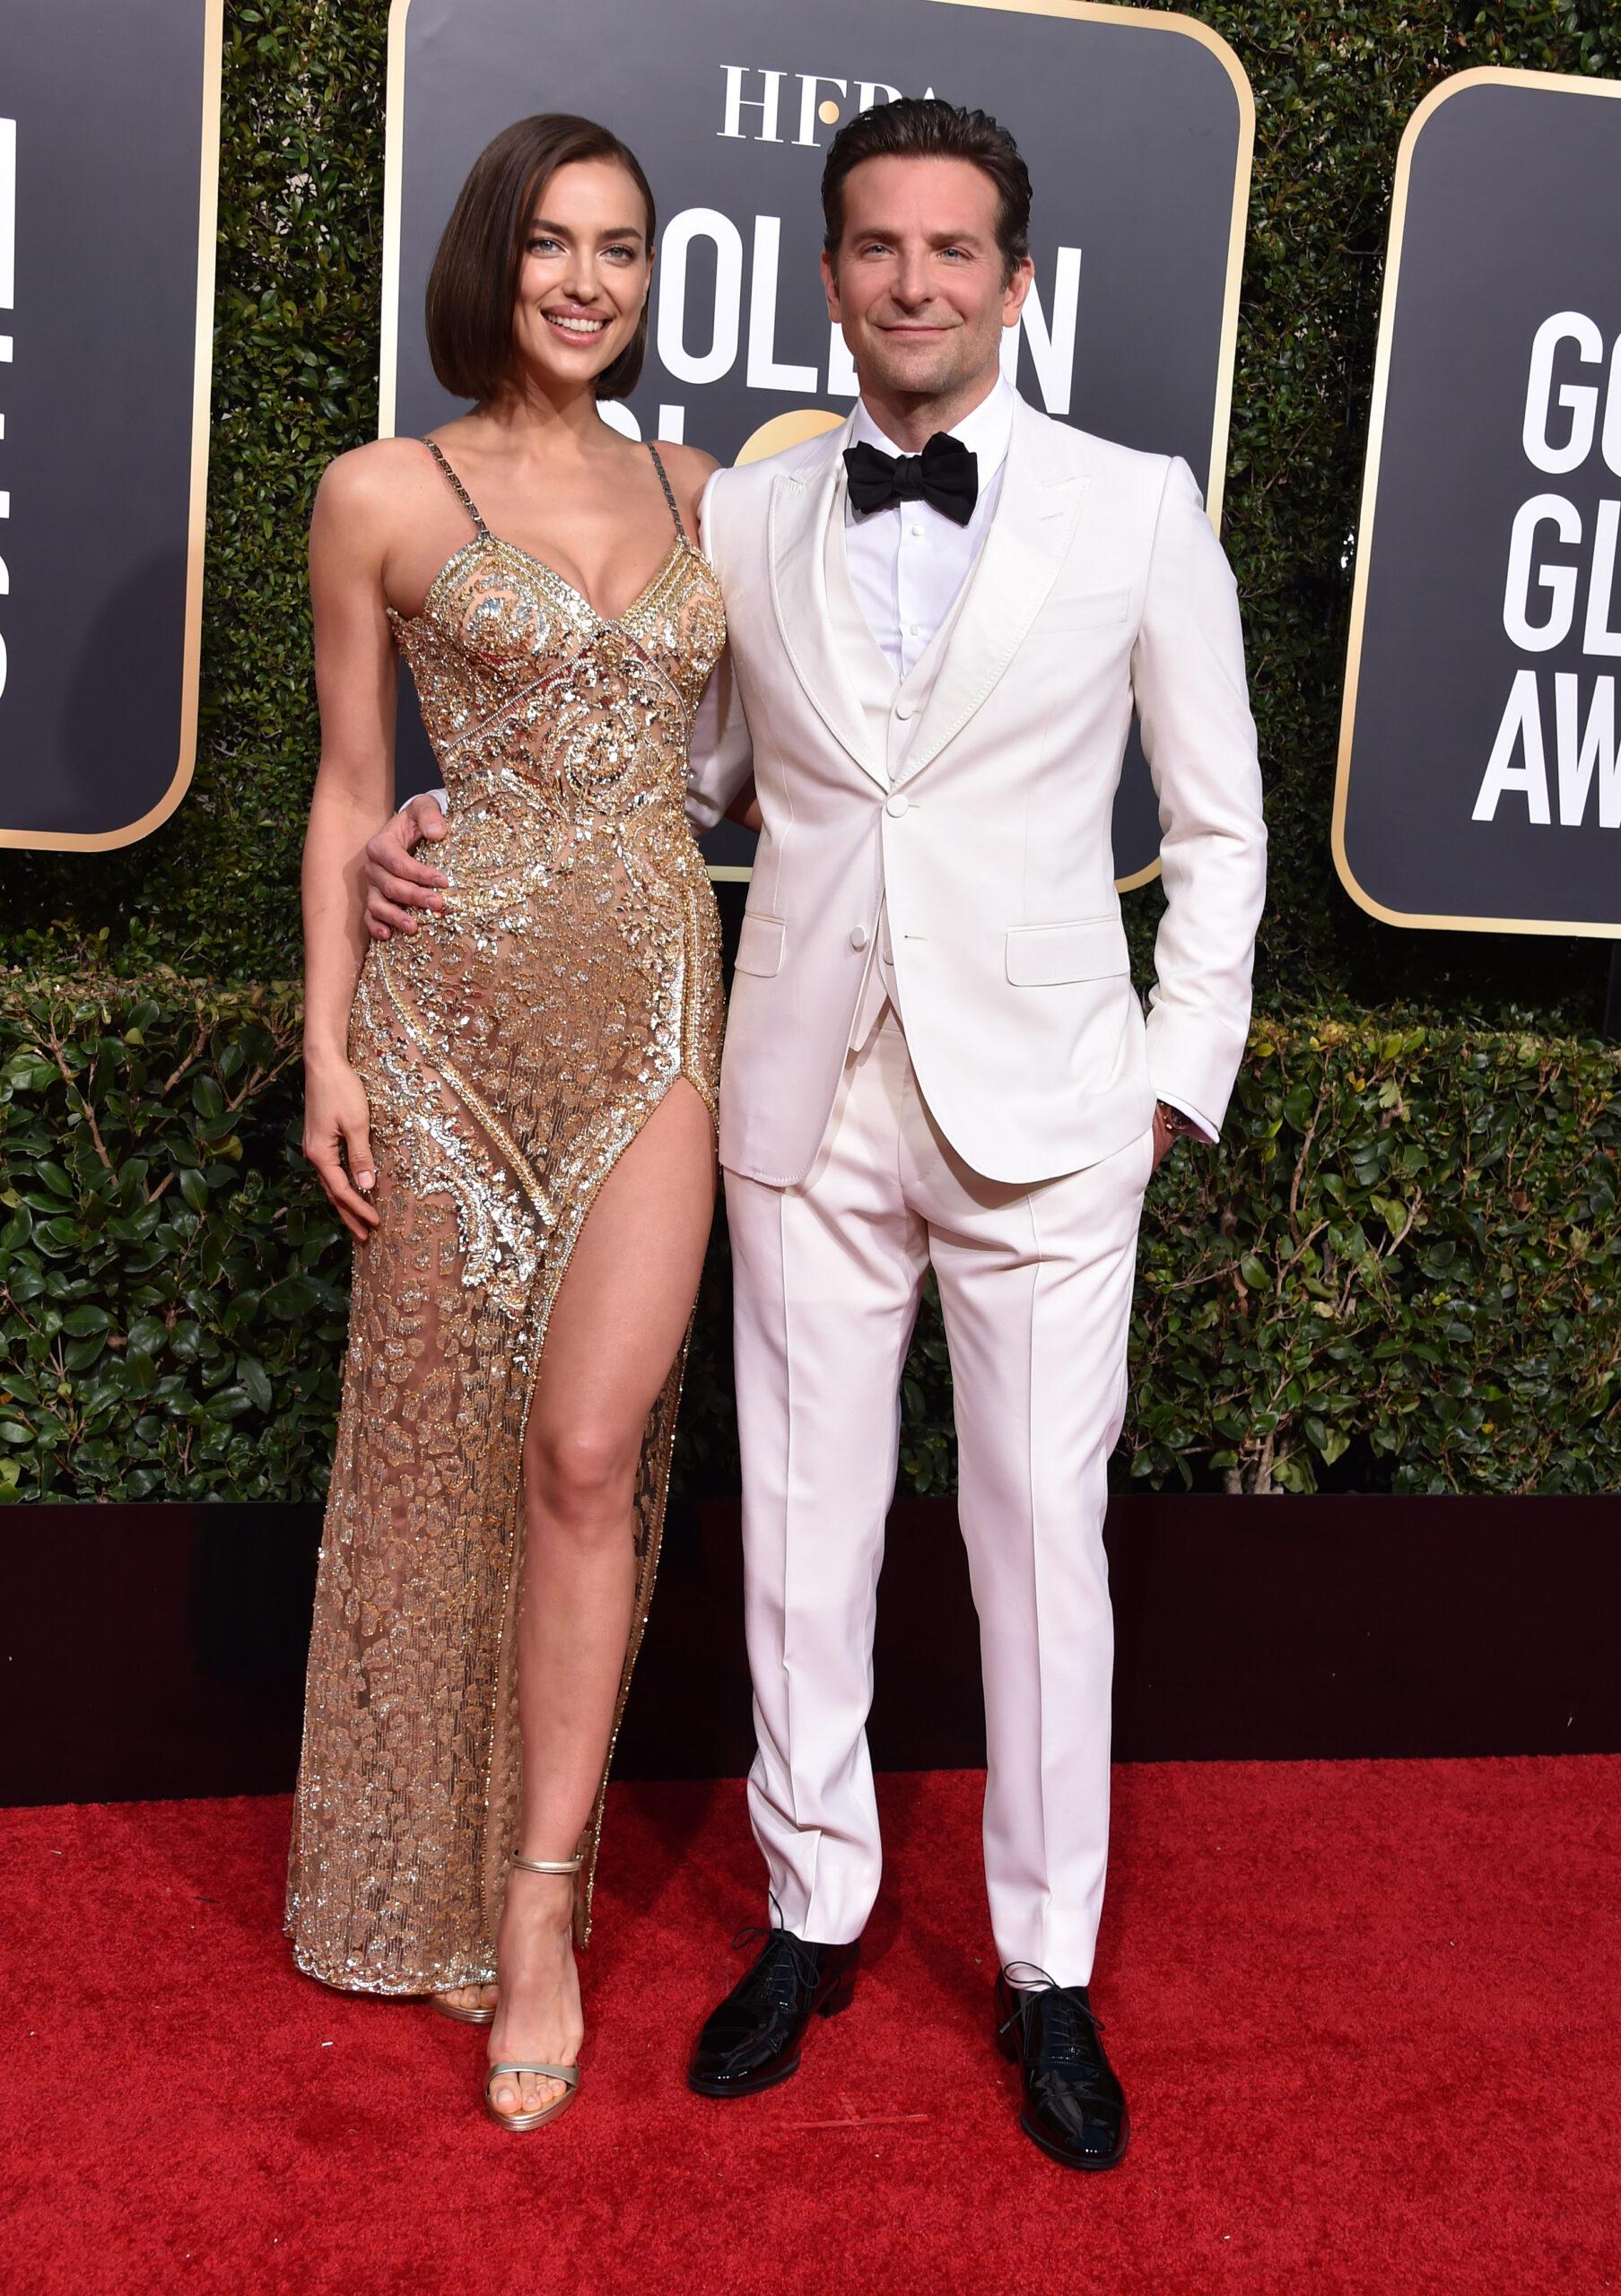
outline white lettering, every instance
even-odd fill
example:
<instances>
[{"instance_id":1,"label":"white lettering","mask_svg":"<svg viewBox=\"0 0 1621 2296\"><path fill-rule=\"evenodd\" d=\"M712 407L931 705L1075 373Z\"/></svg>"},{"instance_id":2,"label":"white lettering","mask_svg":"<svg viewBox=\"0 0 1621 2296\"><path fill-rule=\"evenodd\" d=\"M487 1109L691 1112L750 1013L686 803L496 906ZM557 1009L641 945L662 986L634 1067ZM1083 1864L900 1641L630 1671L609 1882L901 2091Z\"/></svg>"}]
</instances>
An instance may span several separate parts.
<instances>
[{"instance_id":1,"label":"white lettering","mask_svg":"<svg viewBox=\"0 0 1621 2296\"><path fill-rule=\"evenodd\" d=\"M1596 764L1599 785L1598 821L1600 828L1621 828L1621 754L1617 748L1614 676L1597 677L1584 728L1578 726L1579 681L1575 673L1557 673L1555 677L1556 754L1560 822L1565 826L1582 823Z\"/></svg>"},{"instance_id":2,"label":"white lettering","mask_svg":"<svg viewBox=\"0 0 1621 2296\"><path fill-rule=\"evenodd\" d=\"M827 382L827 396L854 398L858 395L858 384L850 351L841 326L834 322L830 327L830 340Z\"/></svg>"},{"instance_id":3,"label":"white lettering","mask_svg":"<svg viewBox=\"0 0 1621 2296\"><path fill-rule=\"evenodd\" d=\"M1621 656L1621 633L1609 626L1609 608L1613 595L1621 502L1610 498L1598 503L1583 635L1583 653L1600 656Z\"/></svg>"},{"instance_id":4,"label":"white lettering","mask_svg":"<svg viewBox=\"0 0 1621 2296\"><path fill-rule=\"evenodd\" d=\"M681 404L660 404L658 412L658 419L655 435L657 439L676 444L684 443L685 407Z\"/></svg>"},{"instance_id":5,"label":"white lettering","mask_svg":"<svg viewBox=\"0 0 1621 2296\"><path fill-rule=\"evenodd\" d=\"M815 146L818 141L815 131L818 116L818 91L822 89L835 90L842 96L848 96L848 82L841 78L826 78L802 73L799 76L802 89L799 119L799 131L795 140L797 144ZM835 108L834 119L839 116Z\"/></svg>"},{"instance_id":6,"label":"white lettering","mask_svg":"<svg viewBox=\"0 0 1621 2296\"><path fill-rule=\"evenodd\" d=\"M695 386L717 381L729 371L736 357L740 328L743 248L741 235L730 219L717 210L693 207L676 215L666 229L658 262L659 301L657 331L658 355L667 373L679 382ZM713 322L709 350L698 354L687 349L685 335L688 256L693 240L707 238L716 249L716 279Z\"/></svg>"},{"instance_id":7,"label":"white lettering","mask_svg":"<svg viewBox=\"0 0 1621 2296\"><path fill-rule=\"evenodd\" d=\"M633 442L641 443L641 432L636 416L623 401L602 400L597 403L597 412L606 425Z\"/></svg>"},{"instance_id":8,"label":"white lettering","mask_svg":"<svg viewBox=\"0 0 1621 2296\"><path fill-rule=\"evenodd\" d=\"M16 187L16 122L12 118L0 118L0 309L9 310L13 307Z\"/></svg>"},{"instance_id":9,"label":"white lettering","mask_svg":"<svg viewBox=\"0 0 1621 2296\"><path fill-rule=\"evenodd\" d=\"M780 221L776 216L756 216L750 306L749 335L746 375L749 387L814 393L818 380L814 366L776 361L773 352L780 261Z\"/></svg>"},{"instance_id":10,"label":"white lettering","mask_svg":"<svg viewBox=\"0 0 1621 2296\"><path fill-rule=\"evenodd\" d=\"M745 97L743 93L744 77L753 67L728 65L722 67L727 82L724 122L719 136L745 141L745 133L740 122L744 109L756 109L762 113L761 131L754 140L772 143L782 141L778 133L779 110L781 88L786 74L780 70L764 70L760 74L765 91L763 97Z\"/></svg>"},{"instance_id":11,"label":"white lettering","mask_svg":"<svg viewBox=\"0 0 1621 2296\"><path fill-rule=\"evenodd\" d=\"M1602 337L1594 321L1581 313L1568 311L1553 314L1538 327L1531 351L1522 432L1524 453L1534 466L1548 474L1564 474L1578 467L1590 450L1594 433L1598 392L1596 385L1565 382L1559 387L1556 403L1571 415L1564 443L1556 446L1547 436L1554 362L1557 348L1564 343L1575 344L1579 361L1592 365L1602 359Z\"/></svg>"},{"instance_id":12,"label":"white lettering","mask_svg":"<svg viewBox=\"0 0 1621 2296\"><path fill-rule=\"evenodd\" d=\"M1621 476L1621 335L1617 335L1611 357L1601 445L1603 459L1611 471Z\"/></svg>"},{"instance_id":13,"label":"white lettering","mask_svg":"<svg viewBox=\"0 0 1621 2296\"><path fill-rule=\"evenodd\" d=\"M1053 312L1050 332L1044 318L1039 288L1033 278L1021 314L1021 326L1029 347L1045 411L1054 416L1067 416L1071 410L1082 251L1077 248L1061 247L1058 249L1053 290Z\"/></svg>"},{"instance_id":14,"label":"white lettering","mask_svg":"<svg viewBox=\"0 0 1621 2296\"><path fill-rule=\"evenodd\" d=\"M1547 651L1561 643L1572 628L1577 578L1576 569L1567 566L1543 566L1537 570L1536 580L1549 595L1551 602L1547 620L1534 624L1529 618L1529 591L1537 526L1546 520L1556 525L1560 541L1569 545L1582 540L1582 519L1574 505L1563 497L1547 493L1529 499L1517 512L1512 527L1505 585L1503 615L1504 630L1515 645L1524 650Z\"/></svg>"},{"instance_id":15,"label":"white lettering","mask_svg":"<svg viewBox=\"0 0 1621 2296\"><path fill-rule=\"evenodd\" d=\"M900 99L901 90L883 83L858 83L857 112L864 111L874 107L878 101L892 102ZM932 91L926 91L932 96Z\"/></svg>"},{"instance_id":16,"label":"white lettering","mask_svg":"<svg viewBox=\"0 0 1621 2296\"><path fill-rule=\"evenodd\" d=\"M1536 673L1528 666L1516 675L1473 811L1473 820L1487 822L1494 820L1499 797L1505 794L1524 795L1530 823L1546 825L1551 821ZM1517 767L1512 762L1516 744L1523 745L1524 762Z\"/></svg>"}]
</instances>

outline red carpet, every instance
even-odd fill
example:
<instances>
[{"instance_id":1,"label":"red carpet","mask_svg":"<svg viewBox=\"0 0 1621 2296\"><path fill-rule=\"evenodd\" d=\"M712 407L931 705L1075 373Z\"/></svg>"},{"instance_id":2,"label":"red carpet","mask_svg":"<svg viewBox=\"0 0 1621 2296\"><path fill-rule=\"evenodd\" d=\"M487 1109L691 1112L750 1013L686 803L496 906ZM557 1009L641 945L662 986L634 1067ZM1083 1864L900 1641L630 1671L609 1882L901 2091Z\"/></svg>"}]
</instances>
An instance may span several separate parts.
<instances>
[{"instance_id":1,"label":"red carpet","mask_svg":"<svg viewBox=\"0 0 1621 2296\"><path fill-rule=\"evenodd\" d=\"M335 1997L293 1974L276 1932L287 1813L283 1800L0 1812L0 1900L9 1946L4 2070L4 2289L9 2296L201 2291L542 2296L1005 2292L1526 2296L1621 2288L1621 1759L1134 1768L1118 1772L1115 1865L1097 1996L1135 2109L1132 2152L1114 2175L1085 2179L1045 2161L1015 2130L1012 2076L989 2044L989 1958L977 1860L978 1779L946 1774L882 1780L891 1867L856 2005L812 2034L798 2078L750 2103L706 2103L681 2085L684 2042L731 1970L731 1929L758 1913L740 1786L626 1787L614 1796L585 1991L591 2038L580 2107L553 2131L519 2139L490 2127L476 2107L481 2037L411 2006Z\"/></svg>"}]
</instances>

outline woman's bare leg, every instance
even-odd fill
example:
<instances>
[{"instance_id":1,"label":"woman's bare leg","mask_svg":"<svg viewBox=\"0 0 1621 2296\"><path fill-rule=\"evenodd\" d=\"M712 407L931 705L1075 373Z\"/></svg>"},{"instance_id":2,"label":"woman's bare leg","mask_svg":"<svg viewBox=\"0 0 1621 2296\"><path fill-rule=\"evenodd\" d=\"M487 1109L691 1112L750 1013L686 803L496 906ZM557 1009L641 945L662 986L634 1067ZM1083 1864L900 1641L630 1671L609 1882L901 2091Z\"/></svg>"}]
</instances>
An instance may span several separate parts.
<instances>
[{"instance_id":1,"label":"woman's bare leg","mask_svg":"<svg viewBox=\"0 0 1621 2296\"><path fill-rule=\"evenodd\" d=\"M635 1601L633 1498L645 1425L680 1346L695 1298L712 1216L715 1180L714 1134L709 1113L691 1083L679 1079L603 1185L579 1238L552 1313L525 1444L526 1550L518 1648L518 1691L523 1758L520 1854L546 1861L571 1857L592 1811L609 1740ZM573 2063L584 2031L571 1945L572 1877L511 1871L498 1945L501 1982L490 2062ZM498 2111L532 2110L555 2098L560 2084L542 2079L507 2077L492 2092Z\"/></svg>"}]
</instances>

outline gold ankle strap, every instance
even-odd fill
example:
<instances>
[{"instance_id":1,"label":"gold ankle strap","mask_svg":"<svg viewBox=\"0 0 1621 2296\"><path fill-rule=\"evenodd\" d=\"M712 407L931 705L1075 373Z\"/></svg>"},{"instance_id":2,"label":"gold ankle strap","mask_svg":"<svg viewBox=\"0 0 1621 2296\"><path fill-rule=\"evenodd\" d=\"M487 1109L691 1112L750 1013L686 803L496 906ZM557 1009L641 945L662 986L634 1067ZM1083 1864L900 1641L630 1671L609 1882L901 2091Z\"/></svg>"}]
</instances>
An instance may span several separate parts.
<instances>
[{"instance_id":1,"label":"gold ankle strap","mask_svg":"<svg viewBox=\"0 0 1621 2296\"><path fill-rule=\"evenodd\" d=\"M580 1852L570 1859L559 1861L538 1860L515 1855L510 1861L515 1867L544 1874L575 1874L584 1862L584 1852Z\"/></svg>"}]
</instances>

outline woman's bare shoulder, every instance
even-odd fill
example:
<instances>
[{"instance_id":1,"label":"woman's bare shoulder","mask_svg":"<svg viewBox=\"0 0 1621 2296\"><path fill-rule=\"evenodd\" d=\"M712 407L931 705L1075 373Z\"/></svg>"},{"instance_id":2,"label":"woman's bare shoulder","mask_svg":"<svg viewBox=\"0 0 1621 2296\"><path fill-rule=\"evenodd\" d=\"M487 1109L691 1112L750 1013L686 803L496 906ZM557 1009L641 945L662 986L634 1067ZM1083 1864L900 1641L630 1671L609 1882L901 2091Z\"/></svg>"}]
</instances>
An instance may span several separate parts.
<instances>
[{"instance_id":1,"label":"woman's bare shoulder","mask_svg":"<svg viewBox=\"0 0 1621 2296\"><path fill-rule=\"evenodd\" d=\"M689 526L695 520L703 491L714 472L720 466L714 457L693 446L658 441L658 451Z\"/></svg>"},{"instance_id":2,"label":"woman's bare shoulder","mask_svg":"<svg viewBox=\"0 0 1621 2296\"><path fill-rule=\"evenodd\" d=\"M386 516L416 496L435 475L421 440L401 438L378 439L344 452L327 465L319 483L317 499L323 509L344 514L367 517Z\"/></svg>"},{"instance_id":3,"label":"woman's bare shoulder","mask_svg":"<svg viewBox=\"0 0 1621 2296\"><path fill-rule=\"evenodd\" d=\"M691 445L658 440L659 453L673 480L680 476L689 484L701 489L719 465L715 457L702 449Z\"/></svg>"}]
</instances>

